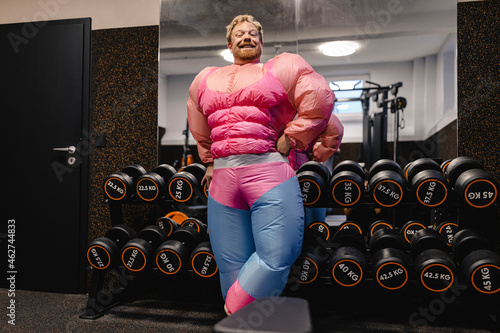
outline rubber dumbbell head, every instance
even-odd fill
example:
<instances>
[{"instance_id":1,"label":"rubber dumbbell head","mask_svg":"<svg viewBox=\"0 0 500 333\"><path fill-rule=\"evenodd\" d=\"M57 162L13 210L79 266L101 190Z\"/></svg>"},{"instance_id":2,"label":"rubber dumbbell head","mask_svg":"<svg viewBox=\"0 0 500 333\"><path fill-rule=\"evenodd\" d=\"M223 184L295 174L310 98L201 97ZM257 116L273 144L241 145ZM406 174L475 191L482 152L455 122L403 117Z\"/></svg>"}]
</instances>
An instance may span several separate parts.
<instances>
[{"instance_id":1,"label":"rubber dumbbell head","mask_svg":"<svg viewBox=\"0 0 500 333\"><path fill-rule=\"evenodd\" d=\"M126 243L122 250L122 262L126 269L134 272L138 272L143 270L150 265L156 248L168 238L164 230L160 227L156 225L149 225L141 230L135 238Z\"/></svg>"},{"instance_id":2,"label":"rubber dumbbell head","mask_svg":"<svg viewBox=\"0 0 500 333\"><path fill-rule=\"evenodd\" d=\"M344 222L339 226L339 230L346 229L352 229L358 232L362 235L364 235L364 230L362 226L358 223L354 221L348 220Z\"/></svg>"},{"instance_id":3,"label":"rubber dumbbell head","mask_svg":"<svg viewBox=\"0 0 500 333\"><path fill-rule=\"evenodd\" d=\"M304 237L304 242L308 243L319 244L324 247L328 247L331 237L330 229L327 223L323 221L314 221L305 228Z\"/></svg>"},{"instance_id":4,"label":"rubber dumbbell head","mask_svg":"<svg viewBox=\"0 0 500 333\"><path fill-rule=\"evenodd\" d=\"M87 258L91 266L96 269L103 270L116 266L119 257L120 249L126 242L135 237L135 233L128 225L118 224L109 229L106 233L104 237L99 237L93 240L89 245L87 251Z\"/></svg>"},{"instance_id":5,"label":"rubber dumbbell head","mask_svg":"<svg viewBox=\"0 0 500 333\"><path fill-rule=\"evenodd\" d=\"M143 175L138 178L136 184L136 192L139 198L143 200L148 202L153 201L162 197L167 191L167 182L176 172L175 168L167 164L163 164L156 167L150 172Z\"/></svg>"},{"instance_id":6,"label":"rubber dumbbell head","mask_svg":"<svg viewBox=\"0 0 500 333\"><path fill-rule=\"evenodd\" d=\"M410 243L411 239L416 232L420 230L428 228L421 221L417 220L410 220L403 225L400 231L400 232L408 246Z\"/></svg>"},{"instance_id":7,"label":"rubber dumbbell head","mask_svg":"<svg viewBox=\"0 0 500 333\"><path fill-rule=\"evenodd\" d=\"M202 188L201 182L207 169L203 165L196 163L194 163L181 169L173 176L169 179L168 183L168 187L169 193L172 199L178 202L186 202L194 198L195 194L198 190L205 192Z\"/></svg>"},{"instance_id":8,"label":"rubber dumbbell head","mask_svg":"<svg viewBox=\"0 0 500 333\"><path fill-rule=\"evenodd\" d=\"M449 250L444 240L440 234L436 230L428 228L419 230L415 233L411 239L410 246L410 252L413 258L422 252L427 249L437 249L446 252Z\"/></svg>"},{"instance_id":9,"label":"rubber dumbbell head","mask_svg":"<svg viewBox=\"0 0 500 333\"><path fill-rule=\"evenodd\" d=\"M443 174L437 170L423 170L417 174L411 179L410 186L413 194L416 198L418 203L424 206L433 208L444 204L448 196L448 182Z\"/></svg>"},{"instance_id":10,"label":"rubber dumbbell head","mask_svg":"<svg viewBox=\"0 0 500 333\"><path fill-rule=\"evenodd\" d=\"M370 169L369 174L370 178L368 184L370 195L377 204L384 207L394 207L402 202L406 186L405 180L402 175L402 170L396 162L386 159L376 161Z\"/></svg>"},{"instance_id":11,"label":"rubber dumbbell head","mask_svg":"<svg viewBox=\"0 0 500 333\"><path fill-rule=\"evenodd\" d=\"M406 250L407 246L403 238L399 232L393 229L384 228L386 229L380 229L374 233L370 239L369 244L370 251L372 255L381 250L387 248L393 248L401 250L401 251Z\"/></svg>"},{"instance_id":12,"label":"rubber dumbbell head","mask_svg":"<svg viewBox=\"0 0 500 333\"><path fill-rule=\"evenodd\" d=\"M155 257L156 265L160 271L167 275L173 275L177 274L182 271L187 269L189 258L192 248L188 247L183 243L177 240L169 239L160 245L156 252Z\"/></svg>"},{"instance_id":13,"label":"rubber dumbbell head","mask_svg":"<svg viewBox=\"0 0 500 333\"><path fill-rule=\"evenodd\" d=\"M330 258L329 263L329 273L334 283L343 287L353 287L358 285L363 281L366 269L366 259L361 251L353 247L347 246L343 246L336 250Z\"/></svg>"},{"instance_id":14,"label":"rubber dumbbell head","mask_svg":"<svg viewBox=\"0 0 500 333\"><path fill-rule=\"evenodd\" d=\"M452 252L455 260L459 263L463 262L464 257L473 251L483 249L493 250L493 246L488 238L485 233L480 230L476 229L468 228L470 229L463 229L456 233L453 240L452 247Z\"/></svg>"},{"instance_id":15,"label":"rubber dumbbell head","mask_svg":"<svg viewBox=\"0 0 500 333\"><path fill-rule=\"evenodd\" d=\"M197 245L191 254L190 259L191 267L196 274L201 277L206 278L210 278L215 276L218 271L218 267L213 253L211 245L209 241L205 241Z\"/></svg>"},{"instance_id":16,"label":"rubber dumbbell head","mask_svg":"<svg viewBox=\"0 0 500 333\"><path fill-rule=\"evenodd\" d=\"M386 220L377 220L370 224L368 231L368 237L371 238L374 234L376 232L381 229L394 229L393 225L388 221Z\"/></svg>"},{"instance_id":17,"label":"rubber dumbbell head","mask_svg":"<svg viewBox=\"0 0 500 333\"><path fill-rule=\"evenodd\" d=\"M448 159L444 161L440 164L440 166L441 172L446 175L447 168L449 164L453 159Z\"/></svg>"},{"instance_id":18,"label":"rubber dumbbell head","mask_svg":"<svg viewBox=\"0 0 500 333\"><path fill-rule=\"evenodd\" d=\"M388 159L381 159L377 161L370 167L370 168L368 172L368 179L374 178L373 177L373 176L381 171L393 171L398 173L401 175L403 175L401 168L398 163L392 160Z\"/></svg>"},{"instance_id":19,"label":"rubber dumbbell head","mask_svg":"<svg viewBox=\"0 0 500 333\"><path fill-rule=\"evenodd\" d=\"M321 245L313 245L305 243L303 245L302 252L291 267L290 272L290 276L295 280L301 284L309 284L319 280L321 273L325 270L328 257L327 251Z\"/></svg>"},{"instance_id":20,"label":"rubber dumbbell head","mask_svg":"<svg viewBox=\"0 0 500 333\"><path fill-rule=\"evenodd\" d=\"M373 254L372 259L372 271L373 277L377 284L378 285L383 288L392 291L399 290L406 286L409 280L409 269L410 265L407 257L402 250L395 248L383 248ZM383 230L376 232L376 234L383 231ZM384 229L389 231L391 229Z\"/></svg>"},{"instance_id":21,"label":"rubber dumbbell head","mask_svg":"<svg viewBox=\"0 0 500 333\"><path fill-rule=\"evenodd\" d=\"M365 173L359 164L353 161L347 160L341 162L334 168L329 185L329 190L334 202L343 207L349 207L359 203L365 188Z\"/></svg>"},{"instance_id":22,"label":"rubber dumbbell head","mask_svg":"<svg viewBox=\"0 0 500 333\"><path fill-rule=\"evenodd\" d=\"M135 189L134 184L138 178L146 173L146 170L141 166L137 164L133 164L125 167L120 172L114 173L110 175L105 179L104 184L104 192L105 198L115 201L120 201L128 199L135 193Z\"/></svg>"},{"instance_id":23,"label":"rubber dumbbell head","mask_svg":"<svg viewBox=\"0 0 500 333\"><path fill-rule=\"evenodd\" d=\"M455 182L455 193L460 201L471 207L478 208L486 208L492 206L497 200L499 187L496 181L492 175L483 169L471 169L465 171L459 175Z\"/></svg>"},{"instance_id":24,"label":"rubber dumbbell head","mask_svg":"<svg viewBox=\"0 0 500 333\"><path fill-rule=\"evenodd\" d=\"M330 176L330 172L326 166L320 163L314 161L310 161L303 164L297 171L297 175L303 199L303 205L308 206L322 202L320 201L325 198L326 193Z\"/></svg>"},{"instance_id":25,"label":"rubber dumbbell head","mask_svg":"<svg viewBox=\"0 0 500 333\"><path fill-rule=\"evenodd\" d=\"M366 248L366 244L363 235L359 233L356 229L349 229L343 228L345 229L340 229L333 235L332 240L332 247L337 248L343 246L348 246L356 248L364 252Z\"/></svg>"},{"instance_id":26,"label":"rubber dumbbell head","mask_svg":"<svg viewBox=\"0 0 500 333\"><path fill-rule=\"evenodd\" d=\"M166 216L157 219L155 223L157 225L164 230L168 238L180 225L171 218Z\"/></svg>"},{"instance_id":27,"label":"rubber dumbbell head","mask_svg":"<svg viewBox=\"0 0 500 333\"><path fill-rule=\"evenodd\" d=\"M426 249L417 255L414 261L415 270L418 282L427 290L434 292L442 292L452 287L456 276L456 267L454 262L447 253L439 249Z\"/></svg>"},{"instance_id":28,"label":"rubber dumbbell head","mask_svg":"<svg viewBox=\"0 0 500 333\"><path fill-rule=\"evenodd\" d=\"M461 273L464 280L468 285L473 287L473 289L482 294L500 294L500 255L497 253L487 249L481 249L472 252L465 256L461 265Z\"/></svg>"},{"instance_id":29,"label":"rubber dumbbell head","mask_svg":"<svg viewBox=\"0 0 500 333\"><path fill-rule=\"evenodd\" d=\"M201 220L194 218L187 218L181 223L181 227L187 226L192 228L196 230L199 234L201 239L204 239L207 234L208 229L206 224L201 221Z\"/></svg>"},{"instance_id":30,"label":"rubber dumbbell head","mask_svg":"<svg viewBox=\"0 0 500 333\"><path fill-rule=\"evenodd\" d=\"M422 171L427 170L436 170L441 172L441 169L438 163L433 160L429 158L420 158L408 164L407 165L404 170L404 175L407 181L410 183L413 178L416 175Z\"/></svg>"},{"instance_id":31,"label":"rubber dumbbell head","mask_svg":"<svg viewBox=\"0 0 500 333\"><path fill-rule=\"evenodd\" d=\"M455 183L458 177L464 172L471 169L483 169L483 166L476 160L470 157L466 156L462 156L455 158L447 164L445 175L448 180L451 187L453 188L455 187Z\"/></svg>"},{"instance_id":32,"label":"rubber dumbbell head","mask_svg":"<svg viewBox=\"0 0 500 333\"><path fill-rule=\"evenodd\" d=\"M435 229L443 238L448 246L450 248L452 244L454 239L455 234L459 231L459 227L457 223L453 221L444 221L438 225Z\"/></svg>"},{"instance_id":33,"label":"rubber dumbbell head","mask_svg":"<svg viewBox=\"0 0 500 333\"><path fill-rule=\"evenodd\" d=\"M441 205L446 201L448 194L448 182L437 162L429 158L421 158L409 164L404 173L408 184L409 184L413 194L421 205L428 207L436 207Z\"/></svg>"}]
</instances>

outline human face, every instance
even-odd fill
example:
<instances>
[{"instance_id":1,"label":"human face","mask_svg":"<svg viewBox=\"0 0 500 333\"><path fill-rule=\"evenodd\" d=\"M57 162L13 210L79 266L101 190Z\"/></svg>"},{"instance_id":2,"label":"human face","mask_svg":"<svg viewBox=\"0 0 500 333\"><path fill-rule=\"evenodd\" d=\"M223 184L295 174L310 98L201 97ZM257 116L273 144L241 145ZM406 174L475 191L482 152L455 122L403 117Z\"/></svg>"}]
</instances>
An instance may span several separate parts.
<instances>
[{"instance_id":1,"label":"human face","mask_svg":"<svg viewBox=\"0 0 500 333\"><path fill-rule=\"evenodd\" d=\"M243 64L256 61L260 59L263 44L260 39L259 33L256 27L252 24L248 22L243 22L235 26L231 34L231 41L228 45L228 47L231 51L233 55L235 64Z\"/></svg>"}]
</instances>

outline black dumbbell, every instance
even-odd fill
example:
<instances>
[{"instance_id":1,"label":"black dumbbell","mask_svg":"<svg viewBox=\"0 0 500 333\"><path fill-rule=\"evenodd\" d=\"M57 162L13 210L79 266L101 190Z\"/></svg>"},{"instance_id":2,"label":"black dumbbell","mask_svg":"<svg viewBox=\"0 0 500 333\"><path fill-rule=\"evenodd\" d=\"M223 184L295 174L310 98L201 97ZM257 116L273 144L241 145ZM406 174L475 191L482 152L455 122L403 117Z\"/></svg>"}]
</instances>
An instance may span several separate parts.
<instances>
[{"instance_id":1,"label":"black dumbbell","mask_svg":"<svg viewBox=\"0 0 500 333\"><path fill-rule=\"evenodd\" d=\"M348 159L337 164L333 170L331 179L329 183L329 189L333 202L343 207L350 207L360 202L365 189L365 180L366 176L361 166L355 162Z\"/></svg>"},{"instance_id":2,"label":"black dumbbell","mask_svg":"<svg viewBox=\"0 0 500 333\"><path fill-rule=\"evenodd\" d=\"M494 204L497 199L498 193L498 184L491 174L484 170L483 166L477 161L472 158L466 156L462 156L454 159L449 163L446 169L446 175L450 185L454 190L459 201L471 207L478 208L485 208Z\"/></svg>"},{"instance_id":3,"label":"black dumbbell","mask_svg":"<svg viewBox=\"0 0 500 333\"><path fill-rule=\"evenodd\" d=\"M443 238L448 246L451 247L455 234L459 231L459 227L457 223L453 221L444 221L435 227L435 229Z\"/></svg>"},{"instance_id":4,"label":"black dumbbell","mask_svg":"<svg viewBox=\"0 0 500 333\"><path fill-rule=\"evenodd\" d=\"M417 231L411 239L410 246L410 252L414 260L414 264L417 280L426 290L434 292L441 292L450 288L454 284L456 273L456 267L454 262L447 252L449 248L441 235L436 230L427 228Z\"/></svg>"},{"instance_id":5,"label":"black dumbbell","mask_svg":"<svg viewBox=\"0 0 500 333\"><path fill-rule=\"evenodd\" d=\"M437 162L429 158L421 158L409 164L407 168L405 168L405 176L412 193L420 204L427 207L437 207L445 203L448 196L448 182L440 167Z\"/></svg>"},{"instance_id":6,"label":"black dumbbell","mask_svg":"<svg viewBox=\"0 0 500 333\"><path fill-rule=\"evenodd\" d=\"M373 164L369 171L369 177L368 188L371 196L378 205L384 207L394 207L401 203L406 189L406 185L405 180L402 176L403 172L400 167L395 161L387 159L381 159Z\"/></svg>"},{"instance_id":7,"label":"black dumbbell","mask_svg":"<svg viewBox=\"0 0 500 333\"><path fill-rule=\"evenodd\" d=\"M343 222L342 222L339 227L339 230L348 229L352 229L356 231L362 235L364 235L364 229L362 225L355 221L347 220Z\"/></svg>"},{"instance_id":8,"label":"black dumbbell","mask_svg":"<svg viewBox=\"0 0 500 333\"><path fill-rule=\"evenodd\" d=\"M385 220L377 220L370 224L368 231L368 235L367 233L369 240L374 234L374 233L381 229L394 229L394 226L389 221Z\"/></svg>"},{"instance_id":9,"label":"black dumbbell","mask_svg":"<svg viewBox=\"0 0 500 333\"><path fill-rule=\"evenodd\" d=\"M198 163L193 163L181 169L168 180L168 187L169 193L172 199L178 202L189 202L197 199L201 201L202 203L206 201L207 195L207 190L202 187L201 183L206 171L206 167Z\"/></svg>"},{"instance_id":10,"label":"black dumbbell","mask_svg":"<svg viewBox=\"0 0 500 333\"><path fill-rule=\"evenodd\" d=\"M122 264L129 270L135 272L139 272L150 266L152 261L155 249L167 239L166 232L160 227L156 225L149 225L142 229L137 235L138 236L125 244L121 251L122 255Z\"/></svg>"},{"instance_id":11,"label":"black dumbbell","mask_svg":"<svg viewBox=\"0 0 500 333\"><path fill-rule=\"evenodd\" d=\"M142 166L137 164L133 164L125 167L119 172L111 174L105 179L104 184L104 194L105 198L115 201L124 201L130 199L135 192L135 188L134 186L135 182L138 178L146 173L146 171Z\"/></svg>"},{"instance_id":12,"label":"black dumbbell","mask_svg":"<svg viewBox=\"0 0 500 333\"><path fill-rule=\"evenodd\" d=\"M427 228L424 223L418 220L410 220L403 225L400 231L400 232L408 246L410 243L411 239L416 232L420 230L425 229Z\"/></svg>"},{"instance_id":13,"label":"black dumbbell","mask_svg":"<svg viewBox=\"0 0 500 333\"><path fill-rule=\"evenodd\" d=\"M386 228L376 231L370 239L369 245L372 262L372 274L377 285L388 290L394 291L403 289L407 284L409 280L409 272L410 264L405 252L407 247L403 238L399 232L393 229Z\"/></svg>"},{"instance_id":14,"label":"black dumbbell","mask_svg":"<svg viewBox=\"0 0 500 333\"><path fill-rule=\"evenodd\" d=\"M303 199L303 203L305 206L309 206L317 204L321 204L325 202L327 193L328 183L330 179L330 170L324 165L315 161L310 161L303 164L297 171L297 175Z\"/></svg>"},{"instance_id":15,"label":"black dumbbell","mask_svg":"<svg viewBox=\"0 0 500 333\"><path fill-rule=\"evenodd\" d=\"M441 172L446 175L446 171L449 164L453 159L448 159L444 161L440 164L440 166Z\"/></svg>"},{"instance_id":16,"label":"black dumbbell","mask_svg":"<svg viewBox=\"0 0 500 333\"><path fill-rule=\"evenodd\" d=\"M205 238L208 232L207 224L196 218L187 218L179 225L182 226L188 226L195 229L199 234L202 240Z\"/></svg>"},{"instance_id":17,"label":"black dumbbell","mask_svg":"<svg viewBox=\"0 0 500 333\"><path fill-rule=\"evenodd\" d=\"M215 276L218 271L218 267L211 246L210 241L204 241L196 246L192 252L190 258L191 267L193 271L199 276L205 278L211 278Z\"/></svg>"},{"instance_id":18,"label":"black dumbbell","mask_svg":"<svg viewBox=\"0 0 500 333\"><path fill-rule=\"evenodd\" d=\"M172 218L167 216L164 216L159 218L155 221L156 226L157 225L164 230L168 238L180 225Z\"/></svg>"},{"instance_id":19,"label":"black dumbbell","mask_svg":"<svg viewBox=\"0 0 500 333\"><path fill-rule=\"evenodd\" d=\"M136 182L136 192L139 198L146 202L153 201L162 197L167 193L167 182L176 172L175 168L167 164L161 164L153 169L152 171L140 176Z\"/></svg>"},{"instance_id":20,"label":"black dumbbell","mask_svg":"<svg viewBox=\"0 0 500 333\"><path fill-rule=\"evenodd\" d=\"M118 262L121 247L131 239L135 238L135 232L129 226L122 224L117 224L107 231L104 237L99 237L93 240L89 245L87 251L87 258L91 266L97 269L102 270L114 267Z\"/></svg>"},{"instance_id":21,"label":"black dumbbell","mask_svg":"<svg viewBox=\"0 0 500 333\"><path fill-rule=\"evenodd\" d=\"M476 291L482 294L500 294L500 255L494 250L494 246L488 237L482 231L475 229L462 229L455 236L452 245L452 251L454 258L459 263L461 275L464 281Z\"/></svg>"},{"instance_id":22,"label":"black dumbbell","mask_svg":"<svg viewBox=\"0 0 500 333\"><path fill-rule=\"evenodd\" d=\"M339 229L332 238L332 243L335 249L329 259L329 264L328 271L333 283L343 287L353 287L359 285L363 281L366 269L366 260L365 256L366 246L363 236L355 229Z\"/></svg>"},{"instance_id":23,"label":"black dumbbell","mask_svg":"<svg viewBox=\"0 0 500 333\"><path fill-rule=\"evenodd\" d=\"M314 221L306 227L306 231L304 234L304 242L309 242L307 241L322 243L324 248L328 247L331 240L331 233L329 225L323 221Z\"/></svg>"},{"instance_id":24,"label":"black dumbbell","mask_svg":"<svg viewBox=\"0 0 500 333\"><path fill-rule=\"evenodd\" d=\"M327 246L324 233L318 232L317 228L306 228L304 235L304 239L301 253L294 263L291 267L289 275L295 280L301 284L310 284L316 281L318 281L320 276L325 269L328 257Z\"/></svg>"},{"instance_id":25,"label":"black dumbbell","mask_svg":"<svg viewBox=\"0 0 500 333\"><path fill-rule=\"evenodd\" d=\"M206 233L206 227L201 222L197 223L196 219L190 218L173 232L170 238L164 242L157 248L155 256L156 265L160 271L169 276L184 272L189 268L189 262L190 256L195 247L205 239Z\"/></svg>"}]
</instances>

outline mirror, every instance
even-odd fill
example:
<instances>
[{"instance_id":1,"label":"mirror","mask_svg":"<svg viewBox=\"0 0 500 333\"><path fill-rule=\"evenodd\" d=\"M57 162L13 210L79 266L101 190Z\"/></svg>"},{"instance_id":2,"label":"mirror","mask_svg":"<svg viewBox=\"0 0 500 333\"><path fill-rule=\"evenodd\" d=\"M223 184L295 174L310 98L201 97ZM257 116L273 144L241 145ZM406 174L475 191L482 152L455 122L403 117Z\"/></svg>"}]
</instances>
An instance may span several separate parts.
<instances>
[{"instance_id":1,"label":"mirror","mask_svg":"<svg viewBox=\"0 0 500 333\"><path fill-rule=\"evenodd\" d=\"M185 140L183 132L186 128L186 104L189 86L195 75L206 66L221 66L230 65L221 57L221 52L226 49L225 27L238 14L252 14L264 27L264 51L261 59L263 63L281 52L298 53L329 81L363 80L365 88L369 81L385 86L398 82L403 82L397 96L404 96L408 102L403 118L406 125L397 132L400 141L414 141L425 140L456 119L456 36L457 0L449 0L257 0L253 1L233 0L162 0L160 23L159 126L167 129L160 142L165 146L184 146ZM338 115L345 127L344 143L359 143L363 141L362 115L358 112ZM320 44L337 40L357 42L357 51L349 56L331 57L323 55L319 50ZM389 113L387 132L388 141L394 140L396 126ZM378 112L377 103L370 103L370 112ZM191 137L188 144L196 145Z\"/></svg>"}]
</instances>

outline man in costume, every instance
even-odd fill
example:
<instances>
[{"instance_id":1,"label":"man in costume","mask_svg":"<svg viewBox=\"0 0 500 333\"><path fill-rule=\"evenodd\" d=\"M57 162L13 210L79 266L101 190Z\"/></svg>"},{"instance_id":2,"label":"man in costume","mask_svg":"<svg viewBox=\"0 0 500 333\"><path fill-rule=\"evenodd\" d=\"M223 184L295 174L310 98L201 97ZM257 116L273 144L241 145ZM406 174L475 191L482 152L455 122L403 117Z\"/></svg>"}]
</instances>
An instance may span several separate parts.
<instances>
[{"instance_id":1,"label":"man in costume","mask_svg":"<svg viewBox=\"0 0 500 333\"><path fill-rule=\"evenodd\" d=\"M227 44L234 57L234 64L220 68L208 67L202 70L192 82L187 105L189 128L197 143L199 156L208 166L203 182L209 182L208 215L208 225L214 255L219 268L222 293L227 314L231 314L258 298L280 295L286 284L290 268L301 251L304 227L304 212L298 180L286 157L292 148L304 149L324 131L333 109L334 96L325 79L318 74L298 55L284 53L263 64L259 61L263 49L262 26L251 15L239 15L227 27Z\"/></svg>"}]
</instances>

